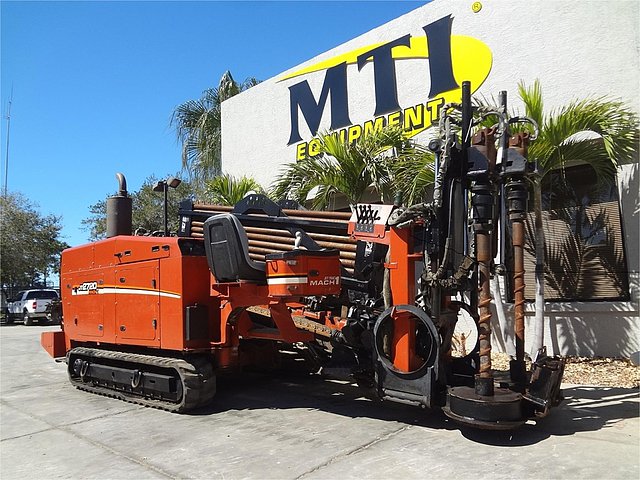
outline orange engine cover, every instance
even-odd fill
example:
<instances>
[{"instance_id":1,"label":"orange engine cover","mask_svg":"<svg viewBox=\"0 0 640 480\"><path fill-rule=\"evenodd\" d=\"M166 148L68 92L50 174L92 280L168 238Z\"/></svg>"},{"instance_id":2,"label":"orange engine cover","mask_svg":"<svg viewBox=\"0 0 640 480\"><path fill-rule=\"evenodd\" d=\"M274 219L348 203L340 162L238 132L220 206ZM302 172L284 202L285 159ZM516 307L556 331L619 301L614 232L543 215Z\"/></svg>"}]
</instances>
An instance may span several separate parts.
<instances>
[{"instance_id":1,"label":"orange engine cover","mask_svg":"<svg viewBox=\"0 0 640 480\"><path fill-rule=\"evenodd\" d=\"M85 342L133 345L174 350L205 349L220 338L219 301L209 295L210 276L202 241L172 237L146 237L119 236L66 250L62 253L61 278L61 290L65 321L65 335L73 342Z\"/></svg>"},{"instance_id":2,"label":"orange engine cover","mask_svg":"<svg viewBox=\"0 0 640 480\"><path fill-rule=\"evenodd\" d=\"M298 249L287 252L270 254L266 255L267 279L269 295L277 297L296 296L334 295L340 294L340 277L341 269L338 250L328 250L312 251Z\"/></svg>"}]
</instances>

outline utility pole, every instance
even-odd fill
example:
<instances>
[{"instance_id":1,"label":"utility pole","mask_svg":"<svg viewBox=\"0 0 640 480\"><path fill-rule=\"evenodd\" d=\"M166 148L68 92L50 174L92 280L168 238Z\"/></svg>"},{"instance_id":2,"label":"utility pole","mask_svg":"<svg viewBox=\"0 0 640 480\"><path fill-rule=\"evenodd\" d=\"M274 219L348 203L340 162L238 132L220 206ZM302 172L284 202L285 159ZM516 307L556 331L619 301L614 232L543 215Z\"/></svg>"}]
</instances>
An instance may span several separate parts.
<instances>
[{"instance_id":1,"label":"utility pole","mask_svg":"<svg viewBox=\"0 0 640 480\"><path fill-rule=\"evenodd\" d=\"M8 108L6 117L7 121L7 133L6 148L5 167L5 171L3 192L3 196L6 197L7 195L8 183L8 175L9 153L10 127L10 121L11 109L13 93L13 87L12 85L11 95L8 104Z\"/></svg>"}]
</instances>

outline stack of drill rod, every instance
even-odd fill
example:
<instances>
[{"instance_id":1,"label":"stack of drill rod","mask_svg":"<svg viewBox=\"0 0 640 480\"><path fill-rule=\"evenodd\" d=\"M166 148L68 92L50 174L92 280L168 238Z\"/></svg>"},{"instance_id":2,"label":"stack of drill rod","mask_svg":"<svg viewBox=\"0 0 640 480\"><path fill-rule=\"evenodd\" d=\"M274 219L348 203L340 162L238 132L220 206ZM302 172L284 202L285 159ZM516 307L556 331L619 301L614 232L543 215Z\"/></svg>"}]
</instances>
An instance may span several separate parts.
<instances>
[{"instance_id":1,"label":"stack of drill rod","mask_svg":"<svg viewBox=\"0 0 640 480\"><path fill-rule=\"evenodd\" d=\"M351 216L350 212L340 212L284 209L282 211L293 223L297 220L304 221L305 227L301 227L309 237L313 239L320 248L333 249L339 250L341 262L349 274L353 274L353 270L355 265L357 241L349 236L347 232L348 221ZM266 254L290 251L294 248L295 239L290 230L281 227L275 222L266 226L249 225L247 219L254 217L268 218L266 214L251 213L238 216L247 234L249 246L249 255L251 259L264 262ZM205 219L212 215L231 212L234 207L193 203L193 213ZM191 236L195 238L202 238L204 220L200 221L194 218L191 223ZM322 233L319 226L314 228L313 221L332 224L331 232Z\"/></svg>"}]
</instances>

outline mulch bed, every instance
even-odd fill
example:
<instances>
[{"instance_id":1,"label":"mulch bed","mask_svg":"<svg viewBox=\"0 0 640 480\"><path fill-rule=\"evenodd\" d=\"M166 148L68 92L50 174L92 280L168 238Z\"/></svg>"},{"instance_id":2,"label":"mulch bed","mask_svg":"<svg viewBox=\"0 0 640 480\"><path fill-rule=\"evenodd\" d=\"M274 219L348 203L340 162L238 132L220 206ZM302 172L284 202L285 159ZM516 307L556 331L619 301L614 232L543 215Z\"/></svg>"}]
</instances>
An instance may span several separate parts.
<instances>
[{"instance_id":1,"label":"mulch bed","mask_svg":"<svg viewBox=\"0 0 640 480\"><path fill-rule=\"evenodd\" d=\"M609 358L594 358L567 356L566 361L563 383L608 387L629 388L640 388L640 366L635 366L629 359ZM492 367L496 370L508 370L510 357L506 354L492 351Z\"/></svg>"}]
</instances>

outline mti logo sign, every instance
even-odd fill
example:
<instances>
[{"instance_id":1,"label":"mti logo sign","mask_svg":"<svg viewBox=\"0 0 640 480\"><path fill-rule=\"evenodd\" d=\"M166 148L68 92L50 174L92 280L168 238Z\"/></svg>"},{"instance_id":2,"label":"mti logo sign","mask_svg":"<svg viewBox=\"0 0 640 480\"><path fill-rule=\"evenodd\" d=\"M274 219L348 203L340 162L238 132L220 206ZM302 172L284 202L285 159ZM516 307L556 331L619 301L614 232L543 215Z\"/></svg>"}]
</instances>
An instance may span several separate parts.
<instances>
[{"instance_id":1,"label":"mti logo sign","mask_svg":"<svg viewBox=\"0 0 640 480\"><path fill-rule=\"evenodd\" d=\"M488 77L492 63L492 53L484 43L471 37L451 34L453 17L446 16L423 27L424 36L413 37L408 34L387 43L366 46L329 59L289 74L282 81L326 69L325 77L319 95L314 95L307 79L289 86L290 110L290 133L287 145L296 144L296 159L319 153L317 140L303 141L300 131L301 114L311 135L317 135L325 108L330 107L330 129L344 141L351 141L387 125L401 125L409 138L428 128L438 116L439 109L444 103L460 101L462 80L470 80L475 92ZM348 65L356 65L359 73L369 61L373 63L374 96L373 100L374 118L354 125L350 118L347 70ZM402 59L428 59L428 70L424 76L424 96L420 103L402 108L398 99L398 85L395 61Z\"/></svg>"}]
</instances>

